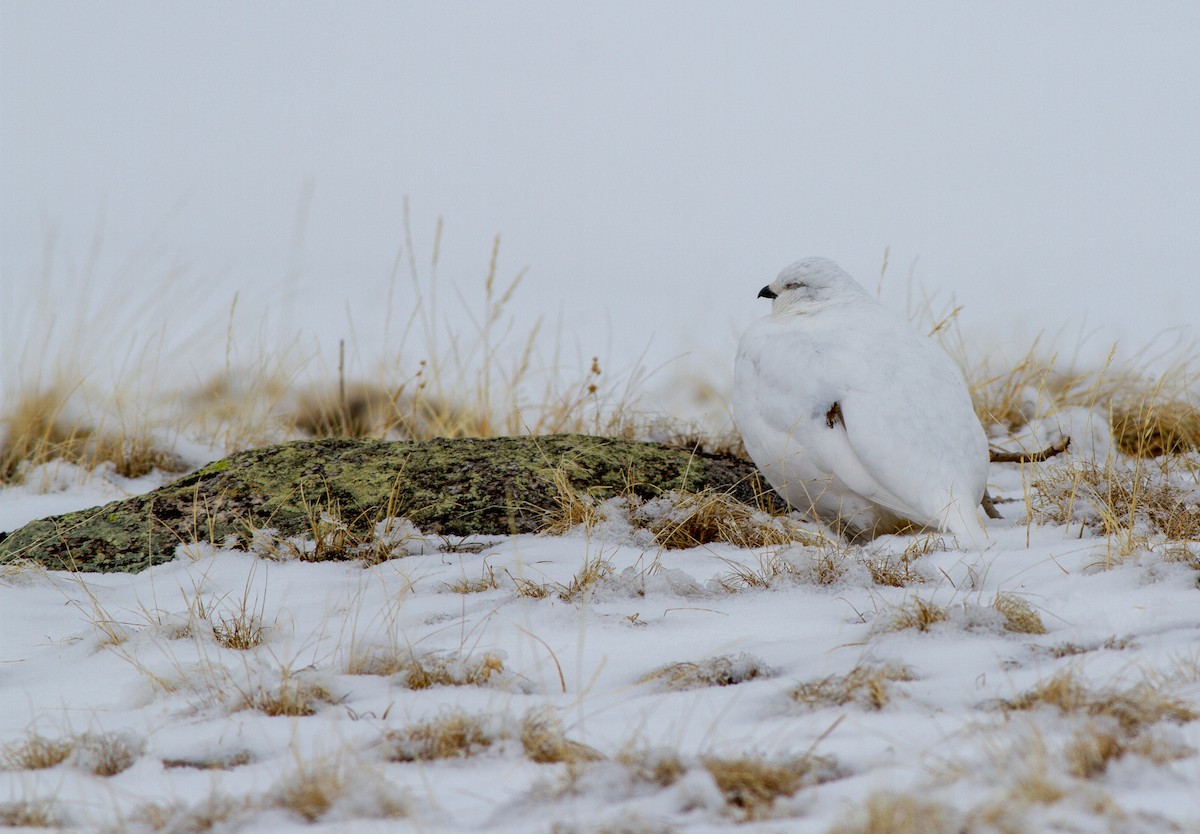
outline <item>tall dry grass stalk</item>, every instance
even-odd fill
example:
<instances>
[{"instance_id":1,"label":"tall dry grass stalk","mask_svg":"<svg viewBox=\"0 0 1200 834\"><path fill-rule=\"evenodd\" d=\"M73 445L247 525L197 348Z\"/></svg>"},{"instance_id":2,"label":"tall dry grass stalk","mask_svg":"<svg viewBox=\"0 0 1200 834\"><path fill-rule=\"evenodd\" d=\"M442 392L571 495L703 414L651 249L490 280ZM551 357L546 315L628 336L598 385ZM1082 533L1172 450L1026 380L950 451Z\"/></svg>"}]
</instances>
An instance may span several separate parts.
<instances>
[{"instance_id":1,"label":"tall dry grass stalk","mask_svg":"<svg viewBox=\"0 0 1200 834\"><path fill-rule=\"evenodd\" d=\"M460 291L438 274L442 229L439 221L427 267L419 265L406 208L404 241L387 289L383 339L385 356L374 370L358 369L353 331L339 341L335 378L320 378L321 354L296 337L289 345L267 346L239 316L235 294L224 325L198 328L199 353L216 355L224 341L224 364L207 379L180 386L177 380L195 377L180 366L189 357L161 354L163 338L149 338L132 345L112 387L88 384L90 363L71 359L72 354L88 357L91 338L82 328L79 343L64 342L57 357L32 345L6 346L6 354L27 356L35 366L21 379L9 380L0 403L0 483L20 480L30 467L61 458L88 468L112 461L119 473L131 477L158 469L177 470L202 461L182 461L174 454L175 438L181 436L221 454L298 437L355 436L413 440L549 433L632 434L633 410L644 375L639 367L614 377L593 354L568 360L560 340L547 339L541 318L522 326L514 310L525 272L504 278L499 237L494 238L485 274L479 286ZM139 326L160 318L145 304L136 307ZM159 286L158 297L171 298L175 288ZM449 304L465 330L445 316ZM46 367L60 368L52 381L45 382ZM250 351L241 344L250 333Z\"/></svg>"}]
</instances>

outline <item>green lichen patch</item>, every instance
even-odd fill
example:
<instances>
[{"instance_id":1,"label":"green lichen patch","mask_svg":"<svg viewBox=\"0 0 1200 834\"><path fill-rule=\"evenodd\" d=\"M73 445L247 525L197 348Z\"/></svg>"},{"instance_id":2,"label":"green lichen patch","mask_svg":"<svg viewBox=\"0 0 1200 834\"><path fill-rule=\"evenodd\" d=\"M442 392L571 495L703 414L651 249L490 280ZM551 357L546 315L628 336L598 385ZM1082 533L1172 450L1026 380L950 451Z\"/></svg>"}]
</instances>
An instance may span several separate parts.
<instances>
[{"instance_id":1,"label":"green lichen patch","mask_svg":"<svg viewBox=\"0 0 1200 834\"><path fill-rule=\"evenodd\" d=\"M340 518L356 533L369 534L376 520L404 515L427 533L460 536L537 532L558 505L563 473L571 487L599 498L631 493L648 499L667 491L723 490L748 503L762 502L764 489L752 464L737 457L700 453L648 443L578 435L547 436L479 439L440 439L418 443L343 438L300 441L237 453L145 495L91 509L35 521L14 532L0 535L0 563L26 558L50 568L89 571L136 571L174 558L176 545L200 542L246 544L256 529L273 528L282 536L306 535L323 513Z\"/></svg>"}]
</instances>

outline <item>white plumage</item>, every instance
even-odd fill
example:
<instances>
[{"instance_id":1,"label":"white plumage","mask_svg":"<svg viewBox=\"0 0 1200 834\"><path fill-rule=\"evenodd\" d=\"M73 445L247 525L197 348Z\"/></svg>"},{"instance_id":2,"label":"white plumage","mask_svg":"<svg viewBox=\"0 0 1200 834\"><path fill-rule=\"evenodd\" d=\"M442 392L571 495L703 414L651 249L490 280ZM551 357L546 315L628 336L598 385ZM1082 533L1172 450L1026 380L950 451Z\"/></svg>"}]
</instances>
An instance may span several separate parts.
<instances>
[{"instance_id":1,"label":"white plumage","mask_svg":"<svg viewBox=\"0 0 1200 834\"><path fill-rule=\"evenodd\" d=\"M771 314L753 323L741 338L736 362L733 413L747 450L772 486L794 507L858 539L903 530L909 523L952 532L976 542L984 533L980 512L989 461L988 444L958 366L940 347L882 306L832 260L810 257L789 266L758 295L773 299Z\"/></svg>"}]
</instances>

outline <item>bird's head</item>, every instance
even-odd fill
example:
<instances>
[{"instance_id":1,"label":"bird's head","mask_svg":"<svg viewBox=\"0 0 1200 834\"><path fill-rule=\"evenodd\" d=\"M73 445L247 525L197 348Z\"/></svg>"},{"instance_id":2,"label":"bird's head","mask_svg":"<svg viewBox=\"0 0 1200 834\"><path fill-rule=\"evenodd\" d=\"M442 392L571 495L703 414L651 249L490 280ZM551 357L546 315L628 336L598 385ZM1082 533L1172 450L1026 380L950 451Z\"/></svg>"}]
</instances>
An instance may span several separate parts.
<instances>
[{"instance_id":1,"label":"bird's head","mask_svg":"<svg viewBox=\"0 0 1200 834\"><path fill-rule=\"evenodd\" d=\"M847 300L866 293L856 281L833 261L827 258L811 257L796 262L783 269L775 280L760 290L758 297L772 299L772 314L802 314L842 300Z\"/></svg>"}]
</instances>

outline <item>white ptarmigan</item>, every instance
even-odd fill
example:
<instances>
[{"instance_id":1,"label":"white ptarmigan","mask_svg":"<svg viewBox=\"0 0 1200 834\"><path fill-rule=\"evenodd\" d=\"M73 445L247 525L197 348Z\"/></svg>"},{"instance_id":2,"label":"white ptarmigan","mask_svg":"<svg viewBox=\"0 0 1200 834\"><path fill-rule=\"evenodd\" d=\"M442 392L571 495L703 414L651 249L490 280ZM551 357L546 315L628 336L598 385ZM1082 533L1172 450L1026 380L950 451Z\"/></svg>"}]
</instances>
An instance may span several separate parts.
<instances>
[{"instance_id":1,"label":"white ptarmigan","mask_svg":"<svg viewBox=\"0 0 1200 834\"><path fill-rule=\"evenodd\" d=\"M989 447L960 370L943 349L885 308L832 260L810 257L790 265L758 295L772 300L771 314L753 323L739 341L732 412L748 453L770 483L793 507L857 540L899 531L911 525L948 531L976 543L986 535L980 515L989 464Z\"/></svg>"}]
</instances>

